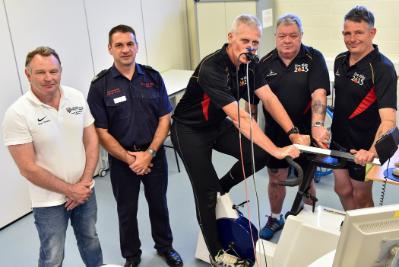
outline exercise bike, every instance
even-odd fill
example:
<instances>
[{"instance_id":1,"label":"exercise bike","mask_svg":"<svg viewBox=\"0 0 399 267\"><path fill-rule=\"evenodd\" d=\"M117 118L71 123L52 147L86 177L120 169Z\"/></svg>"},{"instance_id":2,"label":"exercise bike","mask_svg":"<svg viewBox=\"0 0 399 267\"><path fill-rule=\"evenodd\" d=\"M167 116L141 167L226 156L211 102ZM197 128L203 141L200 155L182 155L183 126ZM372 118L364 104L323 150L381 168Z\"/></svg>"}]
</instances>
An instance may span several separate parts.
<instances>
[{"instance_id":1,"label":"exercise bike","mask_svg":"<svg viewBox=\"0 0 399 267\"><path fill-rule=\"evenodd\" d=\"M320 166L331 169L342 167L348 159L353 161L354 156L344 152L305 146L296 145L301 151L307 153L311 163L304 175L302 168L292 160L288 159L289 162L297 172L297 177L281 183L282 186L299 186L296 196L291 209L286 215L286 222L277 244L257 237L258 232L255 226L237 210L237 205L233 205L229 195L225 194L218 197L216 212L217 222L219 229L219 237L225 250L253 264L257 262L257 266L272 267L307 266L324 254L336 248L340 234L340 226L346 214L342 211L316 205L317 199L314 199L313 207L309 209L303 205L303 199L308 196L308 190L313 179L316 168ZM209 254L200 232L197 244L196 257L209 263ZM375 159L373 164L380 165L379 159ZM253 247L256 242L256 247L254 252Z\"/></svg>"},{"instance_id":2,"label":"exercise bike","mask_svg":"<svg viewBox=\"0 0 399 267\"><path fill-rule=\"evenodd\" d=\"M230 254L234 255L247 262L251 266L256 262L256 255L255 248L258 241L258 230L255 225L250 222L242 213L239 208L244 206L247 202L247 201L237 205L233 204L229 194L228 193L217 196L216 213L216 219L219 235L219 239L224 250ZM298 172L298 176L295 180L288 180L280 184L283 186L297 186L303 179L303 172L301 167L291 158L287 156L286 161ZM196 257L204 261L209 263L209 253L207 249L201 233L200 231L198 239L196 253Z\"/></svg>"}]
</instances>

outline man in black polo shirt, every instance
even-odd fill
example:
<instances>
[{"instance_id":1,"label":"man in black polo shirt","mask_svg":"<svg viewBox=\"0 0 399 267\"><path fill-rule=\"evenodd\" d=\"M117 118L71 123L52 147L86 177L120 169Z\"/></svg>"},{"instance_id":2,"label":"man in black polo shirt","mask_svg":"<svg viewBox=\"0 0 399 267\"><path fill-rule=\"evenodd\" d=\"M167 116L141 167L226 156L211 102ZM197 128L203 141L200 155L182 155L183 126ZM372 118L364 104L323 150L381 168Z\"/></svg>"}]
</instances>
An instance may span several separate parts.
<instances>
[{"instance_id":1,"label":"man in black polo shirt","mask_svg":"<svg viewBox=\"0 0 399 267\"><path fill-rule=\"evenodd\" d=\"M343 33L344 41L348 51L340 54L336 57L334 65L336 95L332 128L332 148L350 150L355 156L355 163L347 163L345 169L334 170L335 180L335 189L345 210L361 208L373 206L372 191L372 181L365 182L365 164L373 160L376 155L374 145L376 140L388 130L396 126L397 78L394 67L391 61L379 52L378 47L372 43L374 37L376 33L373 14L364 7L358 6L348 12L345 17Z\"/></svg>"},{"instance_id":2,"label":"man in black polo shirt","mask_svg":"<svg viewBox=\"0 0 399 267\"><path fill-rule=\"evenodd\" d=\"M326 97L330 91L330 85L327 67L324 58L320 52L314 48L303 45L302 40L303 30L300 18L292 14L288 14L278 18L275 36L276 48L262 58L258 66L259 72L265 78L271 89L281 102L295 126L297 126L300 133L311 135L320 147L329 140L329 133L324 127L324 123L326 108ZM267 163L269 179L268 190L268 196L271 209L271 213L265 226L260 232L260 237L267 240L271 239L276 231L281 230L285 222L281 213L286 192L285 188L278 183L286 180L288 175L288 165L286 161L268 156ZM278 146L285 146L291 143L285 132L269 113L264 110L265 120L265 134ZM305 171L307 164L306 159L302 156L297 160ZM310 192L314 196L315 190L312 182Z\"/></svg>"},{"instance_id":3,"label":"man in black polo shirt","mask_svg":"<svg viewBox=\"0 0 399 267\"><path fill-rule=\"evenodd\" d=\"M246 77L246 64L250 62L246 54L257 50L261 34L260 24L256 17L248 15L241 15L234 20L231 31L228 35L228 42L220 49L204 58L196 69L190 80L185 93L175 109L171 131L172 142L178 151L184 163L193 188L198 221L211 257L211 265L216 266L246 266L243 261L223 251L218 236L215 211L217 192L228 192L230 188L242 180L265 165L266 151L276 157L282 159L287 156L296 157L300 154L294 146L277 147L266 137L256 123L244 109L239 108L238 101L241 97L248 100L247 83L251 86L249 94L252 101L254 93L263 102L267 109L290 137L291 141L305 144L309 144L309 136L304 136L297 133L290 134L294 126L281 104L263 80L256 79L254 85L254 70L251 63L248 72L250 77ZM240 151L239 131L244 135L242 142L243 164L239 160L220 181L212 163L212 153L213 149L240 159ZM250 145L248 138L252 135L255 144L254 155L256 169L252 171ZM246 168L243 176L242 164Z\"/></svg>"},{"instance_id":4,"label":"man in black polo shirt","mask_svg":"<svg viewBox=\"0 0 399 267\"><path fill-rule=\"evenodd\" d=\"M150 67L135 63L138 46L135 32L131 27L124 25L118 25L110 30L108 49L114 59L114 63L112 67L100 73L92 82L88 97L88 102L92 113L95 119L95 125L101 143L109 153L110 173L113 192L117 205L120 235L120 244L122 255L126 260L125 267L138 266L141 260L141 245L138 232L137 217L138 199L141 182L143 183L145 195L148 203L152 234L158 254L164 257L170 266L183 266L181 256L172 248L172 233L170 227L166 196L168 180L168 174L166 158L163 143L169 131L170 125L170 113L172 109L163 81L159 73Z\"/></svg>"}]
</instances>

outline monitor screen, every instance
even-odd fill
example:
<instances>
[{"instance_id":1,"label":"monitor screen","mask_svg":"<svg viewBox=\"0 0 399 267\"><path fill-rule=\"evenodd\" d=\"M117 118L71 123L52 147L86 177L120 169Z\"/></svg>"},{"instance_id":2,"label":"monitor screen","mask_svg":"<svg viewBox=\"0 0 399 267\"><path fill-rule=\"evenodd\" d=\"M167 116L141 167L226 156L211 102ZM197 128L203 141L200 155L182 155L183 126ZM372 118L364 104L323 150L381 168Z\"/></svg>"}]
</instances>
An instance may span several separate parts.
<instances>
[{"instance_id":1,"label":"monitor screen","mask_svg":"<svg viewBox=\"0 0 399 267\"><path fill-rule=\"evenodd\" d=\"M379 207L369 208L347 211L342 228L334 259L333 267L356 267L360 266L365 267L399 266L399 212L399 204Z\"/></svg>"}]
</instances>

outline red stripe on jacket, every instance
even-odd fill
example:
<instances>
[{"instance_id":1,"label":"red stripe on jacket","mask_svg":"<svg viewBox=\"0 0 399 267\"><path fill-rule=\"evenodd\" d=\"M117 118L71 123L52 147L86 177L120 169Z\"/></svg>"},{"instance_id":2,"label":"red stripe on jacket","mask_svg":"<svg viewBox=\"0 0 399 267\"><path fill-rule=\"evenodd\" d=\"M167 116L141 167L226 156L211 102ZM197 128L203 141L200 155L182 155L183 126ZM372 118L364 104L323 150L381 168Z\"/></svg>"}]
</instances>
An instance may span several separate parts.
<instances>
[{"instance_id":1,"label":"red stripe on jacket","mask_svg":"<svg viewBox=\"0 0 399 267\"><path fill-rule=\"evenodd\" d=\"M209 115L209 108L210 100L209 96L205 93L203 95L203 99L201 103L202 107L202 112L204 117L206 121L208 121Z\"/></svg>"},{"instance_id":2,"label":"red stripe on jacket","mask_svg":"<svg viewBox=\"0 0 399 267\"><path fill-rule=\"evenodd\" d=\"M355 110L354 111L349 117L349 119L351 119L359 115L369 108L377 99L375 91L375 86L373 86L368 93L362 100Z\"/></svg>"}]
</instances>

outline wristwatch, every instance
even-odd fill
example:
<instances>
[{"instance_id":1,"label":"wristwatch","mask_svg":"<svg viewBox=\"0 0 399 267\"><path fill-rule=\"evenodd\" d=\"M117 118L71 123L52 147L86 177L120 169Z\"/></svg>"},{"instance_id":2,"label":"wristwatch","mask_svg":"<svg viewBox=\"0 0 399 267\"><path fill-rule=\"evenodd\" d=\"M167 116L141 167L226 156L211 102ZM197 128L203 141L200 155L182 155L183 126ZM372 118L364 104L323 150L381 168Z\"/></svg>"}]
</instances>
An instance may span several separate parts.
<instances>
[{"instance_id":1,"label":"wristwatch","mask_svg":"<svg viewBox=\"0 0 399 267\"><path fill-rule=\"evenodd\" d=\"M300 133L298 128L295 126L294 127L290 129L287 133L288 137L289 136L292 134L299 134Z\"/></svg>"},{"instance_id":2,"label":"wristwatch","mask_svg":"<svg viewBox=\"0 0 399 267\"><path fill-rule=\"evenodd\" d=\"M146 151L154 158L155 157L157 152L151 148L148 148Z\"/></svg>"},{"instance_id":3,"label":"wristwatch","mask_svg":"<svg viewBox=\"0 0 399 267\"><path fill-rule=\"evenodd\" d=\"M324 127L324 122L320 121L315 121L317 122L313 123L312 127Z\"/></svg>"}]
</instances>

